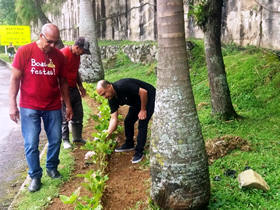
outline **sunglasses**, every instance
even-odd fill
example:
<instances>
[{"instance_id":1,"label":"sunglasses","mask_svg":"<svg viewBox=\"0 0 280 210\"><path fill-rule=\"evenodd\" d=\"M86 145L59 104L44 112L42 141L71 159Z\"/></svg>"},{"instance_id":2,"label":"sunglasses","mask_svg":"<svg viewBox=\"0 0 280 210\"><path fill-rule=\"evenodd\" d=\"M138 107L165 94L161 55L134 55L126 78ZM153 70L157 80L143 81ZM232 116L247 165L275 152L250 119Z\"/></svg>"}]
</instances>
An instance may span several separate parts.
<instances>
[{"instance_id":1,"label":"sunglasses","mask_svg":"<svg viewBox=\"0 0 280 210\"><path fill-rule=\"evenodd\" d=\"M47 39L45 34L43 32L42 34L44 38L47 42L48 44L52 44L56 45L58 41L58 40L55 41Z\"/></svg>"}]
</instances>

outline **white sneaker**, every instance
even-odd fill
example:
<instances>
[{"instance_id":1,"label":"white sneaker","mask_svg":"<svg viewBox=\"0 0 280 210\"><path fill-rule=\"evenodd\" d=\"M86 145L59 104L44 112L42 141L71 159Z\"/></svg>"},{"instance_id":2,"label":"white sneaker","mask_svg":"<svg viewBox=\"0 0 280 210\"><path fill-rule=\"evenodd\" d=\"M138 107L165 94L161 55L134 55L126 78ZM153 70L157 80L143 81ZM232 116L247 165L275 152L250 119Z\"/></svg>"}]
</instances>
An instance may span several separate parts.
<instances>
[{"instance_id":1,"label":"white sneaker","mask_svg":"<svg viewBox=\"0 0 280 210\"><path fill-rule=\"evenodd\" d=\"M68 149L72 148L72 146L69 141L65 141L64 139L63 144L64 149Z\"/></svg>"}]
</instances>

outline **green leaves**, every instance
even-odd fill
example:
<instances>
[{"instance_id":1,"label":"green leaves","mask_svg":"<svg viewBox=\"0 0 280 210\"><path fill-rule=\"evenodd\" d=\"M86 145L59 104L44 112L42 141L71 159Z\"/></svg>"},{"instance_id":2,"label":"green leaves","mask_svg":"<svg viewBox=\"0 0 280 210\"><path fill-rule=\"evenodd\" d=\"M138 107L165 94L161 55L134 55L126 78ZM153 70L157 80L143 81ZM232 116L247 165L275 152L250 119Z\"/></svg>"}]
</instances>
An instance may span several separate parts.
<instances>
[{"instance_id":1,"label":"green leaves","mask_svg":"<svg viewBox=\"0 0 280 210\"><path fill-rule=\"evenodd\" d=\"M80 187L76 189L69 197L64 195L60 195L60 200L65 204L74 204L77 200L80 194L80 191L81 187Z\"/></svg>"},{"instance_id":2,"label":"green leaves","mask_svg":"<svg viewBox=\"0 0 280 210\"><path fill-rule=\"evenodd\" d=\"M42 14L44 9L44 11L52 11L52 13L56 15L59 14L62 4L66 1L64 0L50 0L46 2L44 0L44 2L39 0L33 1L35 0L16 0L15 3L15 9L17 16L17 21L20 25L21 24L29 25L32 21L36 24L38 21L40 17L45 16L45 14Z\"/></svg>"},{"instance_id":3,"label":"green leaves","mask_svg":"<svg viewBox=\"0 0 280 210\"><path fill-rule=\"evenodd\" d=\"M80 174L76 176L81 177L83 177L85 181L82 185L85 189L89 191L92 195L91 197L85 196L80 196L80 191L81 187L80 187L76 190L72 194L71 196L60 195L60 199L63 203L67 204L71 204L75 205L75 209L80 210L85 209L89 210L90 209L102 209L101 200L102 195L105 188L106 181L108 180L108 176L107 175L103 176L101 171L97 170L99 171L94 172L93 170L89 170L86 174Z\"/></svg>"},{"instance_id":4,"label":"green leaves","mask_svg":"<svg viewBox=\"0 0 280 210\"><path fill-rule=\"evenodd\" d=\"M15 0L0 0L0 24L3 25L15 25L16 23L15 3Z\"/></svg>"},{"instance_id":5,"label":"green leaves","mask_svg":"<svg viewBox=\"0 0 280 210\"><path fill-rule=\"evenodd\" d=\"M193 16L197 25L201 28L203 29L207 20L208 16L207 7L208 9L208 1L206 0L195 0L195 3L189 5L189 10L188 17Z\"/></svg>"},{"instance_id":6,"label":"green leaves","mask_svg":"<svg viewBox=\"0 0 280 210\"><path fill-rule=\"evenodd\" d=\"M29 25L31 21L34 21L34 23L37 23L38 17L38 10L37 10L33 1L34 0L19 0L15 1L15 10L17 14L17 22L20 24Z\"/></svg>"},{"instance_id":7,"label":"green leaves","mask_svg":"<svg viewBox=\"0 0 280 210\"><path fill-rule=\"evenodd\" d=\"M104 175L104 171L107 166L106 156L112 153L116 143L113 139L118 132L123 131L122 126L118 126L117 130L115 132L109 140L107 130L109 124L110 116L110 109L107 100L97 94L92 84L84 84L88 94L101 104L98 108L99 112L97 115L92 116L94 120L98 123L95 127L97 131L92 134L93 139L86 142L86 144L81 148L90 151L95 151L91 157L88 163L94 163L99 170L96 171L90 170L85 174L80 174L76 176L83 177L85 181L82 185L84 188L92 194L92 196L80 196L80 187L69 197L60 194L60 198L63 203L75 205L75 209L80 210L102 209L101 200L105 186L107 180L109 179L107 175Z\"/></svg>"}]
</instances>

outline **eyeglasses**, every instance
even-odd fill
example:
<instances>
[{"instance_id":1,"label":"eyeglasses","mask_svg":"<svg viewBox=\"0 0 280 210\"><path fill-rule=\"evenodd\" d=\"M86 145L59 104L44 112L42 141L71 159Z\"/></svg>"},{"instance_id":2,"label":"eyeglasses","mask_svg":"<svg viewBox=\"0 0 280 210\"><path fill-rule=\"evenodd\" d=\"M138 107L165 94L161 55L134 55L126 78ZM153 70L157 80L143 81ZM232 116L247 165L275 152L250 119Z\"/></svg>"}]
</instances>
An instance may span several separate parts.
<instances>
[{"instance_id":1,"label":"eyeglasses","mask_svg":"<svg viewBox=\"0 0 280 210\"><path fill-rule=\"evenodd\" d=\"M42 34L44 38L47 42L48 44L52 44L56 45L58 41L58 40L55 41L47 39L45 34L43 32Z\"/></svg>"}]
</instances>

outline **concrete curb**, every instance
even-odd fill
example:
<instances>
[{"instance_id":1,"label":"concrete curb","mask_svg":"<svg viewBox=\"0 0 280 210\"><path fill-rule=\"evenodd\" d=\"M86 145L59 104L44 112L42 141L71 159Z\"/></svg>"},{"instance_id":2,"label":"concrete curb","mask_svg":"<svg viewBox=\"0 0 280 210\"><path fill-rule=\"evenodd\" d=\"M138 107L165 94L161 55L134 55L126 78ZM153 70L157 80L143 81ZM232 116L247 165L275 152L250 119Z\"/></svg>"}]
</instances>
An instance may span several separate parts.
<instances>
[{"instance_id":1,"label":"concrete curb","mask_svg":"<svg viewBox=\"0 0 280 210\"><path fill-rule=\"evenodd\" d=\"M18 191L18 192L15 196L13 200L8 208L8 210L12 210L14 209L13 207L16 203L17 199L22 191L24 190L25 186L26 186L30 183L31 179L28 174L25 180ZM48 143L46 143L40 155L40 160L41 160L47 149L48 145Z\"/></svg>"}]
</instances>

